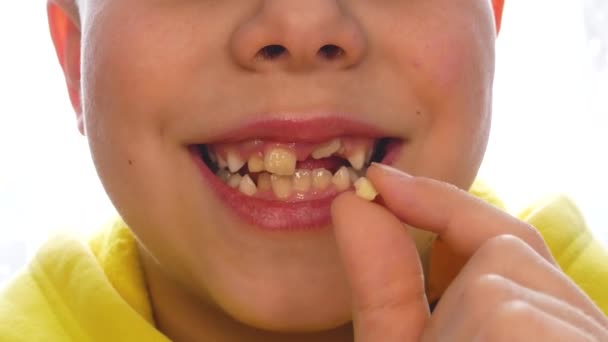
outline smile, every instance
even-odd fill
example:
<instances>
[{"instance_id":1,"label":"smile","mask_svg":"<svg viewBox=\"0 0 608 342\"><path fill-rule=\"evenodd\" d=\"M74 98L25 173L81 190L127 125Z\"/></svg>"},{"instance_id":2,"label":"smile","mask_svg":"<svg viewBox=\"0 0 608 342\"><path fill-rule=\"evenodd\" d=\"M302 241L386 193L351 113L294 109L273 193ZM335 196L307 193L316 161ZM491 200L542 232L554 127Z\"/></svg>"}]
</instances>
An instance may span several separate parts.
<instances>
[{"instance_id":1,"label":"smile","mask_svg":"<svg viewBox=\"0 0 608 342\"><path fill-rule=\"evenodd\" d=\"M333 120L330 125L327 118L304 122L268 122L264 125L254 125L210 143L190 145L190 150L207 181L225 203L247 221L263 228L276 229L318 228L330 223L330 203L339 193L350 190L360 177L364 176L371 162L391 163L403 143L401 139L381 135L379 130L346 121L341 125ZM277 125L282 126L283 130L272 130Z\"/></svg>"}]
</instances>

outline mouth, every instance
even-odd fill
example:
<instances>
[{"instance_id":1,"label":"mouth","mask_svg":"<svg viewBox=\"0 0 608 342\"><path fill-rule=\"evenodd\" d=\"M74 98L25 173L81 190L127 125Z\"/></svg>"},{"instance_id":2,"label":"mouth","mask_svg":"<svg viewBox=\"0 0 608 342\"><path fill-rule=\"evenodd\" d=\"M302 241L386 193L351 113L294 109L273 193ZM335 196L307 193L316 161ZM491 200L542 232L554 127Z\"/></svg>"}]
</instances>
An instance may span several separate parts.
<instances>
[{"instance_id":1,"label":"mouth","mask_svg":"<svg viewBox=\"0 0 608 342\"><path fill-rule=\"evenodd\" d=\"M205 144L191 144L189 148L205 179L221 200L241 218L259 228L274 230L320 229L329 226L331 201L339 194L353 188L353 184L366 173L367 168L372 162L391 163L404 143L402 139L383 135L376 129L362 127L351 123L324 125L308 122L281 122L283 129L279 132L267 133L273 124L260 125L238 132L239 138L232 134ZM302 130L308 131L303 135Z\"/></svg>"}]
</instances>

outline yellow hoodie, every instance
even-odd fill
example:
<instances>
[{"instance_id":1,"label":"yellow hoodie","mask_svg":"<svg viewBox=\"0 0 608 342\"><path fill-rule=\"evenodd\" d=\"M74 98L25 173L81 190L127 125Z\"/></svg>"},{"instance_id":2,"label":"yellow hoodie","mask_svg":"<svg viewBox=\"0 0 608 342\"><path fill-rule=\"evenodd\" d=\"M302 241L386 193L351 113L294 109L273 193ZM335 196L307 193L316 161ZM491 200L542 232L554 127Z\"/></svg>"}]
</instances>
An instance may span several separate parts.
<instances>
[{"instance_id":1,"label":"yellow hoodie","mask_svg":"<svg viewBox=\"0 0 608 342\"><path fill-rule=\"evenodd\" d=\"M77 239L67 236L57 236L44 245L28 266L0 295L0 341L51 341L55 342L66 341L168 341L167 337L155 329L152 312L134 238L124 223L117 221L91 240L88 245ZM608 314L608 254L598 242L593 239L579 212L567 197L553 197L535 204L521 214L520 218L532 224L542 233L554 256L564 271L591 297L604 313ZM501 201L477 182L471 192L493 204L502 207Z\"/></svg>"}]
</instances>

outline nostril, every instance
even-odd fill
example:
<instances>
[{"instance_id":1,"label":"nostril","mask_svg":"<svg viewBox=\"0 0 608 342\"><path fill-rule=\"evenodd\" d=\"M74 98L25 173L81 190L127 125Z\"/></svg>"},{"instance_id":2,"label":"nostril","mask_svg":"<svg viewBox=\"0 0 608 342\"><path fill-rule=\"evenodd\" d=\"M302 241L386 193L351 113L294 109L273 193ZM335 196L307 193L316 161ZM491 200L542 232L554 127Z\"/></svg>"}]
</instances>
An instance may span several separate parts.
<instances>
[{"instance_id":1,"label":"nostril","mask_svg":"<svg viewBox=\"0 0 608 342\"><path fill-rule=\"evenodd\" d=\"M327 59L334 59L343 55L346 52L340 47L332 44L329 44L325 45L320 48L318 54Z\"/></svg>"},{"instance_id":2,"label":"nostril","mask_svg":"<svg viewBox=\"0 0 608 342\"><path fill-rule=\"evenodd\" d=\"M258 54L261 58L266 59L272 60L280 57L287 52L287 50L284 46L280 45L268 45L264 47L258 52Z\"/></svg>"}]
</instances>

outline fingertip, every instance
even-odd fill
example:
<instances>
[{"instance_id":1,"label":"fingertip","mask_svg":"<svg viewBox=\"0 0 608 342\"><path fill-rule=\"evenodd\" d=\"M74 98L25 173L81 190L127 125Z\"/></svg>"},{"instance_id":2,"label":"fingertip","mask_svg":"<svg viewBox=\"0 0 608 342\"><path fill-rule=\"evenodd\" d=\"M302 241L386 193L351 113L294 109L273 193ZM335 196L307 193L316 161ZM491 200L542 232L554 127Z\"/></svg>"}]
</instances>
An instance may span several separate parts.
<instances>
[{"instance_id":1,"label":"fingertip","mask_svg":"<svg viewBox=\"0 0 608 342\"><path fill-rule=\"evenodd\" d=\"M348 191L340 194L334 199L331 205L331 208L332 214L341 212L351 204L356 202L357 197L353 191Z\"/></svg>"},{"instance_id":2,"label":"fingertip","mask_svg":"<svg viewBox=\"0 0 608 342\"><path fill-rule=\"evenodd\" d=\"M384 176L396 177L405 180L411 179L413 176L409 174L402 170L396 168L392 166L375 162L374 161L368 169L366 176L370 178L378 179Z\"/></svg>"},{"instance_id":3,"label":"fingertip","mask_svg":"<svg viewBox=\"0 0 608 342\"><path fill-rule=\"evenodd\" d=\"M332 203L331 208L331 213L334 227L339 233L343 227L352 227L358 217L362 215L365 216L370 212L371 203L360 198L352 191L348 191L337 196ZM358 213L355 215L352 213Z\"/></svg>"}]
</instances>

